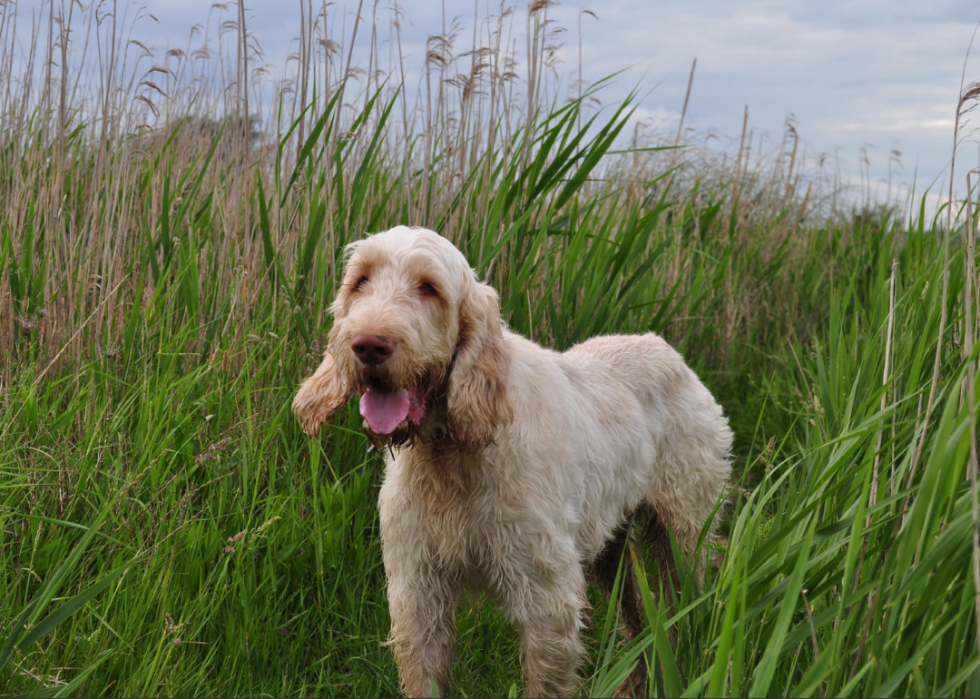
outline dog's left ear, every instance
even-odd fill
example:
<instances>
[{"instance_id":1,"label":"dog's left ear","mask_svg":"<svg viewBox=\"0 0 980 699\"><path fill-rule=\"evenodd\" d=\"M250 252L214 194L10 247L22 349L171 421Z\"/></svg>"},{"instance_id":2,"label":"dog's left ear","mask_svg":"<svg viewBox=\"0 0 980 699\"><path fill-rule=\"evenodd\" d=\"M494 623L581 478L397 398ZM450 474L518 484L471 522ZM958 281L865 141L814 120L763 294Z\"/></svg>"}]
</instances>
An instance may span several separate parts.
<instances>
[{"instance_id":1,"label":"dog's left ear","mask_svg":"<svg viewBox=\"0 0 980 699\"><path fill-rule=\"evenodd\" d=\"M461 302L459 312L459 339L449 376L447 400L449 429L453 439L464 451L475 452L485 448L493 439L499 425L508 423L512 416L506 388L506 379L509 363L504 347L499 306L496 293L489 285L474 282Z\"/></svg>"},{"instance_id":2,"label":"dog's left ear","mask_svg":"<svg viewBox=\"0 0 980 699\"><path fill-rule=\"evenodd\" d=\"M331 354L327 351L321 364L314 374L303 383L292 404L292 408L307 435L315 438L318 434L320 425L332 416L348 399L352 390L343 374L339 371Z\"/></svg>"}]
</instances>

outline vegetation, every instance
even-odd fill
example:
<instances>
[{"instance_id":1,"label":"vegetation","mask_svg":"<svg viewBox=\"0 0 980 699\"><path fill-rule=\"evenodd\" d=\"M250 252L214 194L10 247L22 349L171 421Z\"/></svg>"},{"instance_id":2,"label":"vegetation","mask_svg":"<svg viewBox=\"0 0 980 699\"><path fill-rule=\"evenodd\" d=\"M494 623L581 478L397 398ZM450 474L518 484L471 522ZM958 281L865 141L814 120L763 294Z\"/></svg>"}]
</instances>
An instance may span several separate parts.
<instances>
[{"instance_id":1,"label":"vegetation","mask_svg":"<svg viewBox=\"0 0 980 699\"><path fill-rule=\"evenodd\" d=\"M500 292L505 319L515 330L558 349L603 332L660 332L678 347L723 404L738 438L733 483L704 583L682 570L683 589L647 596L648 631L630 646L621 642L614 610L598 598L581 695L609 696L642 652L649 659L651 695L977 696L980 692L975 415L976 324L975 217L970 209L942 224L886 208L846 216L826 208L837 193L811 187L794 132L762 159L745 138L723 166L642 136L630 120L630 102L599 111L600 84L559 95L545 1L528 7L526 75L518 79L509 37L515 15L487 17L479 26L484 42L459 53L457 26L431 38L415 92L398 60L384 77L377 74L379 24L351 28L371 37L367 75L350 67L355 39L332 36L333 17L304 8L295 79L277 89L255 66L259 50L241 15L218 23L208 47L153 57L113 14L67 2L31 40L27 60L15 59L11 2L0 7L0 165L0 695L395 695L398 677L385 642L388 623L375 508L381 467L350 404L317 441L304 438L288 407L299 382L318 362L344 244L397 223L423 224L447 234ZM477 598L460 615L456 686L462 695L491 696L519 691L517 638L493 606ZM84 52L70 29L88 23L92 43ZM398 24L392 21L390 46L400 47Z\"/></svg>"}]
</instances>

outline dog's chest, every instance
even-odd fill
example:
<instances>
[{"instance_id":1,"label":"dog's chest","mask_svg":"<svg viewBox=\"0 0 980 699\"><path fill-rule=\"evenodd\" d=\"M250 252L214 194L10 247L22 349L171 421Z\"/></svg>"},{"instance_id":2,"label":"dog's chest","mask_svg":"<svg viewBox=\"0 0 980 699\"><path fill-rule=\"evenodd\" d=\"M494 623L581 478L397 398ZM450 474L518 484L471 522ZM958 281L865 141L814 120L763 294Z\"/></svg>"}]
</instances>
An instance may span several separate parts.
<instances>
[{"instance_id":1,"label":"dog's chest","mask_svg":"<svg viewBox=\"0 0 980 699\"><path fill-rule=\"evenodd\" d=\"M407 460L396 474L399 503L388 503L403 511L389 513L389 526L415 528L420 539L432 547L440 565L457 571L465 577L487 572L509 554L515 538L512 531L513 519L505 484L489 472L489 465L478 456L430 454L426 457Z\"/></svg>"}]
</instances>

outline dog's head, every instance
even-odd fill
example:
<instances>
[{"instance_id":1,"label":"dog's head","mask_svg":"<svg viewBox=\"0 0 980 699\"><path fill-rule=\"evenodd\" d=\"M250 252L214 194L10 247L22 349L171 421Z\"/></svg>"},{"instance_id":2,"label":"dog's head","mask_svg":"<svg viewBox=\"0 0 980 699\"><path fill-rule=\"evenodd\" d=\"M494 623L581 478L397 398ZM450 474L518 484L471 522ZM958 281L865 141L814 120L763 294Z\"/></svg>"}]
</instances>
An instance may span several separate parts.
<instances>
[{"instance_id":1,"label":"dog's head","mask_svg":"<svg viewBox=\"0 0 980 699\"><path fill-rule=\"evenodd\" d=\"M510 411L506 393L507 362L496 291L479 281L458 249L436 233L423 229L399 227L352 244L346 250L343 280L331 309L335 319L322 365L300 388L292 408L310 436L356 391L360 396L360 409L366 431L378 442L399 444L415 440L448 442L466 451L479 451L492 441L499 425L509 419Z\"/></svg>"}]
</instances>

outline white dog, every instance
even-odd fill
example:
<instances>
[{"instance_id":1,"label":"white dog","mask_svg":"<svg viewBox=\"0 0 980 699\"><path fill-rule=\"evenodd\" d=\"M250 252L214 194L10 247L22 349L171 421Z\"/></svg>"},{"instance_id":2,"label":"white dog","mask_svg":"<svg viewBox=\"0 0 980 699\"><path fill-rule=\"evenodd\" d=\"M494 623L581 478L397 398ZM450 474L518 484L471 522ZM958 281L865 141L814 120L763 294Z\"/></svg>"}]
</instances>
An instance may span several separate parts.
<instances>
[{"instance_id":1,"label":"white dog","mask_svg":"<svg viewBox=\"0 0 980 699\"><path fill-rule=\"evenodd\" d=\"M617 570L633 512L642 507L652 512L651 532L660 555L671 555L665 520L681 546L690 551L718 502L729 475L732 434L717 402L673 348L657 335L597 337L558 354L504 328L495 291L480 281L457 248L434 231L399 226L348 246L343 282L331 309L335 319L322 365L301 387L292 406L307 433L316 436L320 425L357 391L366 433L389 454L380 495L380 521L392 625L391 642L406 695L429 696L434 684L443 697L450 687L457 603L463 590L485 591L520 630L528 696L568 695L576 689L576 669L585 650L579 636L587 610L585 570L594 566L606 588ZM623 614L630 632L638 631L643 621L634 605ZM628 579L624 597L636 597Z\"/></svg>"}]
</instances>

